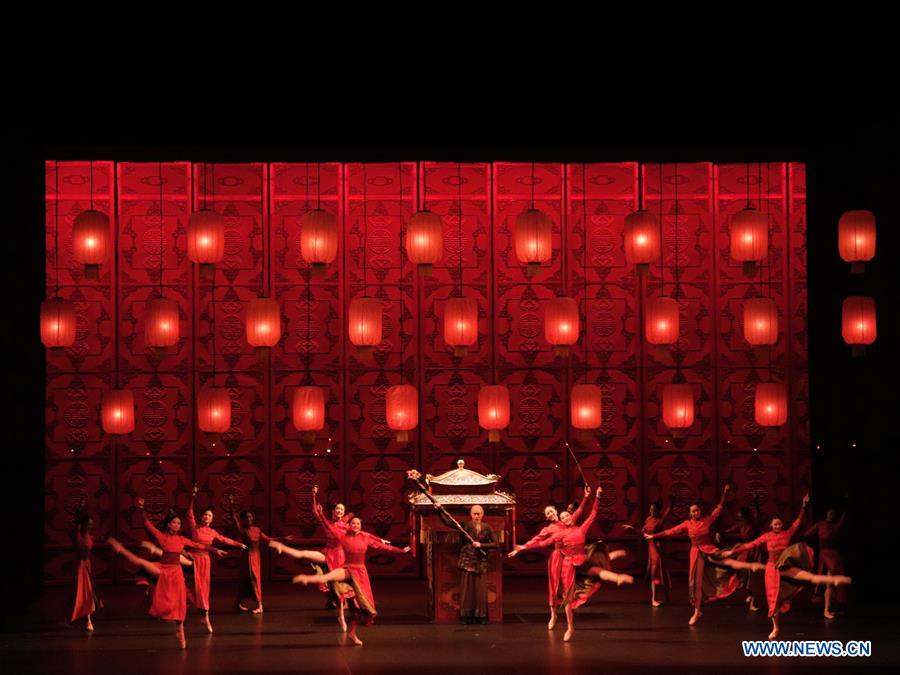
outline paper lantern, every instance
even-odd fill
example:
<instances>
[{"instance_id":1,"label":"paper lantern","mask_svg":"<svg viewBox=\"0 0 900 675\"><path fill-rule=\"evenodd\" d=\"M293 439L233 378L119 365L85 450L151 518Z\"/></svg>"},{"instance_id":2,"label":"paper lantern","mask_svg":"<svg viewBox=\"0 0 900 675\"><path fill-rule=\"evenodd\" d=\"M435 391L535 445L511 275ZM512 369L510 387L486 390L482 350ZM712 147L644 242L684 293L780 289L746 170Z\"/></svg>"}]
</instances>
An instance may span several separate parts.
<instances>
[{"instance_id":1,"label":"paper lantern","mask_svg":"<svg viewBox=\"0 0 900 675\"><path fill-rule=\"evenodd\" d=\"M101 418L103 431L109 434L127 434L132 432L135 427L134 392L128 389L114 389L103 393L101 405Z\"/></svg>"},{"instance_id":2,"label":"paper lantern","mask_svg":"<svg viewBox=\"0 0 900 675\"><path fill-rule=\"evenodd\" d=\"M280 310L277 300L270 298L255 298L247 303L245 318L247 343L254 347L258 361L262 363L267 362L269 349L277 344L281 336L281 319Z\"/></svg>"},{"instance_id":3,"label":"paper lantern","mask_svg":"<svg viewBox=\"0 0 900 675\"><path fill-rule=\"evenodd\" d=\"M419 275L430 276L432 272L432 265L441 260L443 249L443 228L440 216L428 210L423 210L414 214L410 219L407 226L406 241L407 254L410 260L418 266Z\"/></svg>"},{"instance_id":4,"label":"paper lantern","mask_svg":"<svg viewBox=\"0 0 900 675\"><path fill-rule=\"evenodd\" d=\"M691 427L694 421L694 393L693 386L689 384L677 384L671 383L663 385L662 392L662 415L664 424L673 431L673 436L679 438L683 436L684 430Z\"/></svg>"},{"instance_id":5,"label":"paper lantern","mask_svg":"<svg viewBox=\"0 0 900 675\"><path fill-rule=\"evenodd\" d=\"M647 300L645 311L645 332L647 341L651 344L658 345L670 345L676 343L679 337L680 319L678 302L672 297L652 297Z\"/></svg>"},{"instance_id":6,"label":"paper lantern","mask_svg":"<svg viewBox=\"0 0 900 675\"><path fill-rule=\"evenodd\" d=\"M231 399L228 389L215 387L204 387L198 392L197 403L198 426L201 431L211 435L212 444L214 447L218 439L218 435L227 432L231 426Z\"/></svg>"},{"instance_id":7,"label":"paper lantern","mask_svg":"<svg viewBox=\"0 0 900 675\"><path fill-rule=\"evenodd\" d=\"M842 310L842 335L845 342L852 346L852 352L854 356L862 356L865 352L865 347L872 344L877 336L875 300L871 297L859 296L850 296L843 301Z\"/></svg>"},{"instance_id":8,"label":"paper lantern","mask_svg":"<svg viewBox=\"0 0 900 675\"><path fill-rule=\"evenodd\" d=\"M525 272L527 276L533 276L538 273L541 264L550 261L552 257L552 221L548 216L539 210L532 208L517 215L514 236L514 246L518 261L527 265Z\"/></svg>"},{"instance_id":9,"label":"paper lantern","mask_svg":"<svg viewBox=\"0 0 900 675\"><path fill-rule=\"evenodd\" d=\"M444 341L454 348L454 356L461 357L466 355L469 347L476 344L478 339L478 304L475 299L463 297L454 297L447 300L444 307L444 314L443 318L444 324L443 331Z\"/></svg>"},{"instance_id":10,"label":"paper lantern","mask_svg":"<svg viewBox=\"0 0 900 675\"><path fill-rule=\"evenodd\" d=\"M756 386L754 407L756 423L761 426L768 427L780 426L785 424L788 416L788 403L786 387L781 383L761 383Z\"/></svg>"},{"instance_id":11,"label":"paper lantern","mask_svg":"<svg viewBox=\"0 0 900 675\"><path fill-rule=\"evenodd\" d=\"M96 210L90 209L82 212L76 217L73 223L73 255L76 260L85 266L85 278L95 279L99 278L99 266L107 260L109 240L109 219L107 215Z\"/></svg>"},{"instance_id":12,"label":"paper lantern","mask_svg":"<svg viewBox=\"0 0 900 675\"><path fill-rule=\"evenodd\" d=\"M292 400L292 419L294 427L301 432L301 444L310 445L315 441L316 433L325 426L325 399L324 390L317 386L302 386L295 389Z\"/></svg>"},{"instance_id":13,"label":"paper lantern","mask_svg":"<svg viewBox=\"0 0 900 675\"><path fill-rule=\"evenodd\" d=\"M500 440L500 430L508 427L510 416L510 404L508 387L502 385L485 385L479 390L478 399L478 417L480 426L488 431L488 441L495 442Z\"/></svg>"},{"instance_id":14,"label":"paper lantern","mask_svg":"<svg viewBox=\"0 0 900 675\"><path fill-rule=\"evenodd\" d=\"M757 210L750 208L745 208L732 217L730 229L730 255L732 260L743 263L744 273L749 275L754 272L756 263L766 258L768 245L768 221L766 215Z\"/></svg>"},{"instance_id":15,"label":"paper lantern","mask_svg":"<svg viewBox=\"0 0 900 675\"><path fill-rule=\"evenodd\" d=\"M189 219L187 231L187 248L188 258L194 263L199 264L201 278L212 278L216 264L224 258L225 238L224 216L210 209L202 209L193 213Z\"/></svg>"},{"instance_id":16,"label":"paper lantern","mask_svg":"<svg viewBox=\"0 0 900 675\"><path fill-rule=\"evenodd\" d=\"M579 335L579 311L578 304L573 298L564 297L552 299L545 304L544 328L546 340L553 346L557 356L568 356L570 346L577 342Z\"/></svg>"},{"instance_id":17,"label":"paper lantern","mask_svg":"<svg viewBox=\"0 0 900 675\"><path fill-rule=\"evenodd\" d=\"M303 217L301 224L301 254L304 260L310 264L310 270L312 274L319 275L323 274L327 265L334 261L337 255L339 238L336 215L322 209L314 209L307 212Z\"/></svg>"},{"instance_id":18,"label":"paper lantern","mask_svg":"<svg viewBox=\"0 0 900 675\"><path fill-rule=\"evenodd\" d=\"M852 210L844 213L839 219L839 252L842 259L847 262L851 263L851 273L860 273L864 272L864 263L874 258L876 246L876 225L874 213L867 210Z\"/></svg>"},{"instance_id":19,"label":"paper lantern","mask_svg":"<svg viewBox=\"0 0 900 675\"><path fill-rule=\"evenodd\" d=\"M659 223L656 217L645 209L640 209L626 216L624 224L624 243L626 262L636 265L638 273L646 274L650 263L655 261L659 258L661 249L659 234Z\"/></svg>"},{"instance_id":20,"label":"paper lantern","mask_svg":"<svg viewBox=\"0 0 900 675\"><path fill-rule=\"evenodd\" d=\"M743 328L744 336L748 343L755 346L766 345L772 345L777 342L779 333L779 322L777 304L772 298L754 298L745 300L743 311Z\"/></svg>"},{"instance_id":21,"label":"paper lantern","mask_svg":"<svg viewBox=\"0 0 900 675\"><path fill-rule=\"evenodd\" d=\"M63 348L71 346L75 342L77 323L74 304L62 298L55 297L44 300L40 307L40 333L42 343L49 348Z\"/></svg>"},{"instance_id":22,"label":"paper lantern","mask_svg":"<svg viewBox=\"0 0 900 675\"><path fill-rule=\"evenodd\" d=\"M570 417L572 426L577 429L582 430L598 429L602 422L602 393L599 386L591 384L579 384L572 387L570 398Z\"/></svg>"},{"instance_id":23,"label":"paper lantern","mask_svg":"<svg viewBox=\"0 0 900 675\"><path fill-rule=\"evenodd\" d=\"M383 309L381 300L372 297L360 296L352 299L349 309L349 316L348 335L350 340L358 349L361 354L371 354L373 348L381 343L382 336Z\"/></svg>"},{"instance_id":24,"label":"paper lantern","mask_svg":"<svg viewBox=\"0 0 900 675\"><path fill-rule=\"evenodd\" d=\"M145 342L147 346L162 349L176 345L180 336L180 317L178 305L174 300L158 296L147 301L145 317Z\"/></svg>"},{"instance_id":25,"label":"paper lantern","mask_svg":"<svg viewBox=\"0 0 900 675\"><path fill-rule=\"evenodd\" d=\"M386 419L389 428L398 432L396 438L399 443L406 443L409 439L409 431L415 428L418 423L418 393L416 387L404 384L389 387L386 393L385 403Z\"/></svg>"}]
</instances>

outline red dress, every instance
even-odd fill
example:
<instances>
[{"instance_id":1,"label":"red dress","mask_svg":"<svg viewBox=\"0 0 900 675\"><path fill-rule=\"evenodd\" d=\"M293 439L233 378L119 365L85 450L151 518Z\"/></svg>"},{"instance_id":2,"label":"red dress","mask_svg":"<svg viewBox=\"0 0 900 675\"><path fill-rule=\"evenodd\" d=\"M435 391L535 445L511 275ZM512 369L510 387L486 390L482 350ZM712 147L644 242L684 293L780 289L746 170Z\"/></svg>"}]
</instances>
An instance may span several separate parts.
<instances>
[{"instance_id":1,"label":"red dress","mask_svg":"<svg viewBox=\"0 0 900 675\"><path fill-rule=\"evenodd\" d=\"M763 534L751 541L739 545L732 550L735 555L765 544L768 552L765 574L765 586L769 617L775 616L776 612L785 613L790 607L790 597L798 591L799 587L792 585L787 594L782 591L782 570L791 567L811 567L811 558L808 562L799 564L794 558L789 562L784 559L784 555L789 546L791 539L799 527L802 517L802 511L790 528L776 533L771 531ZM796 550L803 558L812 553L804 543Z\"/></svg>"},{"instance_id":2,"label":"red dress","mask_svg":"<svg viewBox=\"0 0 900 675\"><path fill-rule=\"evenodd\" d=\"M556 542L548 560L548 581L549 605L556 605L559 592L559 583L562 567L561 542ZM522 546L527 549L537 548L548 543L555 535L567 527L558 520L544 527L538 534ZM577 509L572 515L572 522L576 523L582 513L586 499L582 500Z\"/></svg>"},{"instance_id":3,"label":"red dress","mask_svg":"<svg viewBox=\"0 0 900 675\"><path fill-rule=\"evenodd\" d=\"M95 594L91 574L91 553L93 546L93 538L91 534L78 531L76 535L76 540L78 563L76 574L76 590L74 607L71 619L72 623L79 618L90 616L98 607L102 607L102 603Z\"/></svg>"},{"instance_id":4,"label":"red dress","mask_svg":"<svg viewBox=\"0 0 900 675\"><path fill-rule=\"evenodd\" d=\"M663 585L667 588L671 587L671 580L665 565L664 559L661 552L659 543L652 540L648 540L647 574L653 585ZM647 516L641 531L642 533L655 534L660 527L667 518L669 512L668 509L659 517L655 517L651 515Z\"/></svg>"},{"instance_id":5,"label":"red dress","mask_svg":"<svg viewBox=\"0 0 900 675\"><path fill-rule=\"evenodd\" d=\"M599 501L595 498L591 512L582 524L565 526L564 524L547 540L525 546L529 548L552 544L559 547L561 562L558 579L562 586L562 600L559 606L564 607L570 603L573 610L585 603L599 588L599 584L594 582L577 584L577 568L596 564L607 569L610 565L604 554L597 553L594 546L585 547L587 532L597 516ZM594 560L601 555L606 561Z\"/></svg>"},{"instance_id":6,"label":"red dress","mask_svg":"<svg viewBox=\"0 0 900 675\"><path fill-rule=\"evenodd\" d=\"M833 523L823 520L815 524L805 532L803 536L810 536L816 534L819 545L819 562L817 570L817 574L843 575L845 571L841 554L837 546L837 541L844 526L846 514L842 515L838 521ZM837 601L842 603L846 601L846 588L843 584L836 588Z\"/></svg>"},{"instance_id":7,"label":"red dress","mask_svg":"<svg viewBox=\"0 0 900 675\"><path fill-rule=\"evenodd\" d=\"M349 609L355 614L358 622L368 626L373 622L377 613L368 572L365 564L366 552L370 548L403 554L402 550L389 544L385 544L380 538L365 532L354 534L349 530L339 536L345 556L343 568L348 576L347 582L351 585L354 593L348 604Z\"/></svg>"},{"instance_id":8,"label":"red dress","mask_svg":"<svg viewBox=\"0 0 900 675\"><path fill-rule=\"evenodd\" d=\"M209 601L211 570L210 554L204 550L199 550L193 553L194 604L203 611L209 611ZM224 537L211 527L198 526L192 509L188 509L187 518L191 539L208 547L217 541L227 545L241 547L240 542Z\"/></svg>"},{"instance_id":9,"label":"red dress","mask_svg":"<svg viewBox=\"0 0 900 675\"><path fill-rule=\"evenodd\" d=\"M261 566L260 543L268 544L271 539L256 526L246 527L239 526L242 541L247 547L245 551L245 563L243 574L238 593L238 603L248 599L254 600L258 605L262 605L261 580Z\"/></svg>"},{"instance_id":10,"label":"red dress","mask_svg":"<svg viewBox=\"0 0 900 675\"><path fill-rule=\"evenodd\" d=\"M719 550L712 542L710 529L721 513L723 508L720 503L708 516L696 520L688 519L673 527L656 534L656 539L687 534L691 542L689 576L689 590L690 602L695 608L699 608L705 600L710 601L729 596L740 587L740 578L728 567L717 564L712 556L717 555Z\"/></svg>"},{"instance_id":11,"label":"red dress","mask_svg":"<svg viewBox=\"0 0 900 675\"><path fill-rule=\"evenodd\" d=\"M148 520L145 513L144 525L157 541L163 553L159 563L160 573L155 585L149 612L151 616L165 620L184 621L187 610L187 590L181 565L180 556L186 547L205 548L203 544L200 544L180 535L173 535L161 532Z\"/></svg>"}]
</instances>

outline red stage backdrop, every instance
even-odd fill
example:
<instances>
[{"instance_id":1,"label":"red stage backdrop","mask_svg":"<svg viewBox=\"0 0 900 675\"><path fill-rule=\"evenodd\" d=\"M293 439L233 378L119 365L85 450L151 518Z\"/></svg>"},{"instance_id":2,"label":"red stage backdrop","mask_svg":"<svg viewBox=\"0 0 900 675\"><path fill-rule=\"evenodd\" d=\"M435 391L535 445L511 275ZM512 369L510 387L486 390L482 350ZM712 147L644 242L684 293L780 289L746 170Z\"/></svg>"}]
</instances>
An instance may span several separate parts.
<instances>
[{"instance_id":1,"label":"red stage backdrop","mask_svg":"<svg viewBox=\"0 0 900 675\"><path fill-rule=\"evenodd\" d=\"M804 165L642 165L645 206L663 217L664 283L671 293L677 270L682 332L676 350L662 352L642 341L640 327L646 298L660 291L660 264L639 278L623 256L623 219L637 206L638 164L537 164L531 164L483 163L458 166L452 163L352 164L162 164L163 215L160 223L159 164L59 162L59 194L55 193L56 162L46 163L47 286L51 295L56 282L54 232L59 227L60 294L77 303L78 342L47 355L45 573L49 582L72 578L71 523L76 504L85 497L101 531L131 542L145 537L133 503L142 495L152 516L185 509L193 482L200 484L199 506L213 505L219 527L228 529L227 497L255 511L265 532L292 533L311 545L321 540L310 510L310 487L317 482L326 502L344 500L370 530L403 546L407 531L404 472L411 467L438 474L462 457L473 470L498 473L517 497L520 541L540 528L545 503L565 504L580 492L580 477L563 444L570 441L592 483L604 486L595 536L624 543L639 561L643 546L620 526L641 523L648 502L674 495L676 517L683 517L691 499L713 504L724 481L734 482L738 499L768 513L795 508L810 475L807 367ZM772 221L765 275L782 320L779 340L772 349L750 347L742 337L741 312L744 299L758 295L759 281L729 259L728 219L746 205L747 187ZM201 278L185 255L187 218L204 203L204 184L226 223L225 259L217 268L215 283ZM89 203L92 184L94 207L109 214L116 256L102 266L99 280L88 280L72 256L72 221ZM511 247L515 216L530 204L533 188L536 205L554 221L554 256L535 278L526 277ZM338 258L323 276L310 276L300 253L300 219L318 200L336 215L343 231ZM444 255L431 277L420 277L400 249L400 227L424 203L444 219ZM195 400L212 367L210 334L214 291L218 383L232 392L232 428L214 448L197 428ZM464 358L455 358L440 336L442 308L458 284L460 254L465 292L480 302L479 342ZM348 301L362 290L365 261L368 290L385 303L384 339L371 361L361 361L346 336ZM259 366L243 332L245 302L270 289L282 307L282 336L266 366ZM587 321L569 359L556 359L543 334L543 303L561 294L587 303ZM328 390L327 424L312 450L303 450L289 415L293 389L304 383L307 354L314 383ZM180 305L182 339L160 359L143 342L144 303L158 288L161 261L165 294ZM420 424L408 446L398 446L385 422L384 391L400 381L400 364L420 393ZM683 439L674 440L660 419L661 386L674 375L674 355L696 394L696 420ZM568 391L580 382L598 383L603 390L603 427L593 442L581 442L568 422ZM499 444L490 444L476 417L477 388L493 379L510 387L513 417ZM771 370L774 380L787 382L791 404L787 426L763 430L753 422L753 386ZM117 382L135 391L136 430L127 437L112 438L100 430L100 395ZM373 559L374 573L416 576L418 560L381 554ZM129 577L101 544L95 557L96 576L109 579ZM507 563L508 569L527 573L542 569L543 557L525 554ZM266 575L283 579L294 571L291 562L271 559ZM235 573L233 560L225 560L219 579ZM682 562L685 547L671 547Z\"/></svg>"}]
</instances>

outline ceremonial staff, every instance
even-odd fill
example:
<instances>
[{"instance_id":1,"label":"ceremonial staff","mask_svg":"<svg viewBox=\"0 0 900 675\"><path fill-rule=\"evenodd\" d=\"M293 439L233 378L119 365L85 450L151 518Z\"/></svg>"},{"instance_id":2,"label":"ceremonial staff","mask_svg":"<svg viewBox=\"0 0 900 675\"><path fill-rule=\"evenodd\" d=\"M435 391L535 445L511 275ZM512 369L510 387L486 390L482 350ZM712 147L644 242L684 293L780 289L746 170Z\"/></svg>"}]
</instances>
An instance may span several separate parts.
<instances>
[{"instance_id":1,"label":"ceremonial staff","mask_svg":"<svg viewBox=\"0 0 900 675\"><path fill-rule=\"evenodd\" d=\"M473 546L476 542L456 519L447 511L445 507L432 496L428 490L427 486L421 481L421 473L414 469L410 469L406 474L409 479L414 481L421 490L424 495L436 508L440 512L446 517L447 521L455 527L482 556L487 557L487 552L479 546Z\"/></svg>"}]
</instances>

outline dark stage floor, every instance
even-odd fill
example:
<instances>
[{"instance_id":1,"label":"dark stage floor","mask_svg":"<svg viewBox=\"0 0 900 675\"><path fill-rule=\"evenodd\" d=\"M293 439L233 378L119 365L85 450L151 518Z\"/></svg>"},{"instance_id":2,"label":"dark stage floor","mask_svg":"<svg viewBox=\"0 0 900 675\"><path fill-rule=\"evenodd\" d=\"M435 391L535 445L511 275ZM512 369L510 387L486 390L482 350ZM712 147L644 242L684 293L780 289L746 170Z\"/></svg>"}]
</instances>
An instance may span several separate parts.
<instances>
[{"instance_id":1,"label":"dark stage floor","mask_svg":"<svg viewBox=\"0 0 900 675\"><path fill-rule=\"evenodd\" d=\"M214 636L202 632L197 612L189 614L186 651L179 651L170 626L146 617L139 588L125 586L100 588L107 606L96 615L94 635L64 625L63 616L69 600L69 589L51 588L17 629L1 634L2 670L6 673L111 673L117 675L196 673L389 673L578 672L587 673L662 670L705 672L752 669L780 672L845 668L899 668L898 621L857 606L848 615L828 624L821 619L820 607L801 602L784 620L783 639L872 640L871 658L743 658L740 640L765 638L770 627L763 612L751 616L741 603L708 607L700 626L689 628L685 589L678 588L671 605L653 609L646 602L646 588L605 589L577 614L577 631L572 643L563 643L564 621L551 633L546 630L545 587L541 579L507 579L506 618L502 626L435 626L426 619L424 581L378 581L374 584L380 612L378 624L361 632L365 647L346 646L330 612L323 608L323 596L311 589L271 583L266 586L266 613L262 616L237 615L228 611L234 588L223 585L214 590Z\"/></svg>"}]
</instances>

